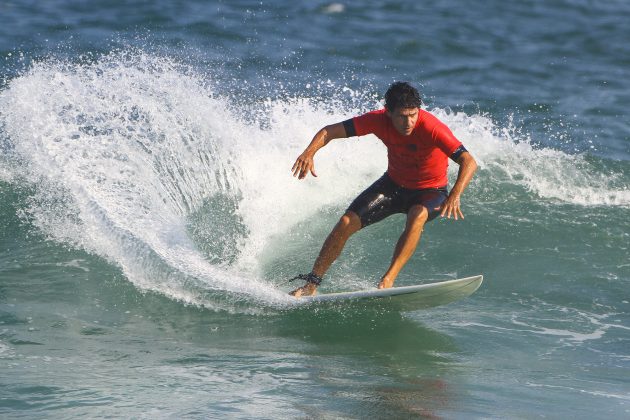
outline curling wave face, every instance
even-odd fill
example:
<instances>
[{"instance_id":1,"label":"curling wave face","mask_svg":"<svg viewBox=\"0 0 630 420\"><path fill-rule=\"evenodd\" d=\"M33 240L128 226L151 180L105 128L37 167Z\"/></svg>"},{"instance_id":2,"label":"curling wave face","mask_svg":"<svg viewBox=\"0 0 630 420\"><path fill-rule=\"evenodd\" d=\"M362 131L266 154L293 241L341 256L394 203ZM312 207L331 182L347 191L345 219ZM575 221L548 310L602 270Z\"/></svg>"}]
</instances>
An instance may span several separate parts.
<instances>
[{"instance_id":1,"label":"curling wave face","mask_svg":"<svg viewBox=\"0 0 630 420\"><path fill-rule=\"evenodd\" d=\"M27 185L32 190L28 206L21 214L51 239L87 250L117 265L137 287L210 308L255 312L257 307L283 307L294 303L277 287L281 279L266 277L262 255L271 242L327 209L342 211L353 196L383 172L386 166L386 151L376 138L337 141L321 151L316 160L319 177L299 183L289 175L293 161L318 128L379 106L368 96L349 107L342 97L350 91L354 104L360 95L345 88L332 109L327 98L266 99L241 108L233 97L217 95L198 71L167 58L136 51L114 52L95 60L73 63L50 59L34 64L0 91L0 123L3 157L0 163L0 175L5 182ZM481 170L469 193L471 201L488 200L487 189L498 190L492 200L510 200L508 191L515 187L531 199L582 206L630 206L628 179L614 164L532 145L532 140L512 127L498 127L490 117L432 109L435 114L449 125L479 161Z\"/></svg>"}]
</instances>

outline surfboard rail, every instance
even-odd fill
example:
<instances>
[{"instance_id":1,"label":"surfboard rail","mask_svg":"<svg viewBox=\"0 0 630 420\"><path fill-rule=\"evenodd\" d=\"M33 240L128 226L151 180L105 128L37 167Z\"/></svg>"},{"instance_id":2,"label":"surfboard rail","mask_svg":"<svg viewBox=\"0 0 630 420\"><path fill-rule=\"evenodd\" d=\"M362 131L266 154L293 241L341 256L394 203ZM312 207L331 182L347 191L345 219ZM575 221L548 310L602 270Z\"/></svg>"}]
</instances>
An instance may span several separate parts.
<instances>
[{"instance_id":1,"label":"surfboard rail","mask_svg":"<svg viewBox=\"0 0 630 420\"><path fill-rule=\"evenodd\" d=\"M351 292L339 292L299 298L305 300L306 304L330 305L341 304L369 304L374 301L388 305L394 306L398 309L404 311L423 309L439 306L459 300L471 295L480 287L483 281L483 275L416 285L396 287L385 289L374 289Z\"/></svg>"}]
</instances>

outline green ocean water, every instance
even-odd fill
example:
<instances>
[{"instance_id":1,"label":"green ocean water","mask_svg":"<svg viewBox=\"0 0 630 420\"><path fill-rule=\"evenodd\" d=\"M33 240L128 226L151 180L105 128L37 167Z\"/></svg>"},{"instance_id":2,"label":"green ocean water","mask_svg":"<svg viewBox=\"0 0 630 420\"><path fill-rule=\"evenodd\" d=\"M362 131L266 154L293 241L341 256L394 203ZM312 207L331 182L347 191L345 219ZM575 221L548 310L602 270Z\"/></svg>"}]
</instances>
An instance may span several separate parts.
<instances>
[{"instance_id":1,"label":"green ocean water","mask_svg":"<svg viewBox=\"0 0 630 420\"><path fill-rule=\"evenodd\" d=\"M388 2L373 7L350 1L341 3L189 2L179 4L98 2L88 6L73 2L2 4L0 27L0 268L0 417L18 418L626 418L630 410L630 182L626 45L628 7L622 3L599 5L582 2L485 3L474 8L454 2L408 6ZM484 274L484 284L472 297L432 310L400 313L380 307L301 308L287 294L286 279L309 269L326 235L351 200L386 170L385 148L374 137L333 141L316 156L318 177L299 182L291 177L290 166L318 128L374 108L390 80L409 78L423 89L427 109L443 120L474 155L480 168L464 197L465 221L436 220L426 227L420 247L397 281L397 286ZM365 289L375 285L389 261L405 219L397 214L356 234L324 280L321 292Z\"/></svg>"}]
</instances>

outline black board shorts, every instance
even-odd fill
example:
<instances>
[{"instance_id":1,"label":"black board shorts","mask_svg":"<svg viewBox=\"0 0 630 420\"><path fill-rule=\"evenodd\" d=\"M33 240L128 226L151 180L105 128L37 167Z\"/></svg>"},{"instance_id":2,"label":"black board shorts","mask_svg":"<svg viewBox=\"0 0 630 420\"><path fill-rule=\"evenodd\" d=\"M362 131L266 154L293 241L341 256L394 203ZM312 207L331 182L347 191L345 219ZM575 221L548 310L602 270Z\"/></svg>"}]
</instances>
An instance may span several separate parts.
<instances>
[{"instance_id":1,"label":"black board shorts","mask_svg":"<svg viewBox=\"0 0 630 420\"><path fill-rule=\"evenodd\" d=\"M391 215L397 213L407 213L415 205L422 205L428 210L429 216L428 221L432 220L439 214L441 206L448 196L448 191L446 187L425 189L408 189L397 185L386 173L359 195L350 205L347 210L356 213L359 217L363 227L378 222Z\"/></svg>"}]
</instances>

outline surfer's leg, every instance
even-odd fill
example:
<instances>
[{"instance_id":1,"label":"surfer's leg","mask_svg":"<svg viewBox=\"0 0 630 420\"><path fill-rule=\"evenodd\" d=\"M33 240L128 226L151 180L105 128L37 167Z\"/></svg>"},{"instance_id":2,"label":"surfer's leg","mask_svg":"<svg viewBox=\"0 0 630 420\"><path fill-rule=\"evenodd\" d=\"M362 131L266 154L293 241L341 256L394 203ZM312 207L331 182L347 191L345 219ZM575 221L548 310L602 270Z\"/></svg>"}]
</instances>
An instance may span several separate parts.
<instances>
[{"instance_id":1,"label":"surfer's leg","mask_svg":"<svg viewBox=\"0 0 630 420\"><path fill-rule=\"evenodd\" d=\"M350 236L360 230L362 226L359 216L355 213L351 211L347 211L340 219L325 241L315 262L313 267L312 272L322 278L331 265L339 256Z\"/></svg>"},{"instance_id":2,"label":"surfer's leg","mask_svg":"<svg viewBox=\"0 0 630 420\"><path fill-rule=\"evenodd\" d=\"M396 207L399 203L395 199L397 187L385 173L353 201L327 238L313 267L312 273L322 278L330 266L339 256L348 238L362 228L377 222L400 210Z\"/></svg>"},{"instance_id":3,"label":"surfer's leg","mask_svg":"<svg viewBox=\"0 0 630 420\"><path fill-rule=\"evenodd\" d=\"M341 253L348 238L362 227L360 218L357 214L351 211L347 211L340 219L326 239L314 264L312 273L321 278ZM309 296L315 294L318 285L308 282L305 285L289 293L297 297L302 296Z\"/></svg>"},{"instance_id":4,"label":"surfer's leg","mask_svg":"<svg viewBox=\"0 0 630 420\"><path fill-rule=\"evenodd\" d=\"M434 188L422 190L404 190L402 194L402 198L407 215L407 220L405 229L399 239L395 249L389 269L383 276L378 286L380 288L387 288L392 287L396 278L401 270L413 254L420 239L423 230L426 223L438 216L442 204L446 199L448 195L446 188Z\"/></svg>"},{"instance_id":5,"label":"surfer's leg","mask_svg":"<svg viewBox=\"0 0 630 420\"><path fill-rule=\"evenodd\" d=\"M398 188L385 173L381 178L376 181L358 196L350 205L325 241L315 262L311 273L320 278L324 276L328 269L341 253L348 238L362 228L379 221L396 212L401 212L399 200L395 200ZM309 296L315 294L318 285L308 282L303 286L289 293L295 296Z\"/></svg>"},{"instance_id":6,"label":"surfer's leg","mask_svg":"<svg viewBox=\"0 0 630 420\"><path fill-rule=\"evenodd\" d=\"M392 287L396 278L401 270L413 254L419 241L425 224L429 217L429 213L426 207L419 205L415 205L408 211L406 226L397 243L391 263L389 268L382 278L378 286L379 289Z\"/></svg>"}]
</instances>

